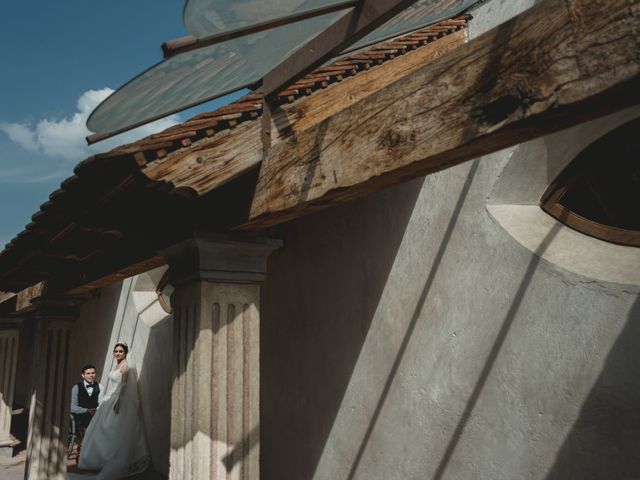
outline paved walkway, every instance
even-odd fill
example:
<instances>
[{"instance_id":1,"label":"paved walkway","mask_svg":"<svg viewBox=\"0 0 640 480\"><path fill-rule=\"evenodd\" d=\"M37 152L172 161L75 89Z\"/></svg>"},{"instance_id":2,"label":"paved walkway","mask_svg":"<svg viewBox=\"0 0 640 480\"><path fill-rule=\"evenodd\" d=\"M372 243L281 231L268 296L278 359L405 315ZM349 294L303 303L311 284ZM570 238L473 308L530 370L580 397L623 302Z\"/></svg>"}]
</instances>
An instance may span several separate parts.
<instances>
[{"instance_id":1,"label":"paved walkway","mask_svg":"<svg viewBox=\"0 0 640 480\"><path fill-rule=\"evenodd\" d=\"M0 457L0 479L5 480L23 480L24 476L24 465L26 458L26 451L24 450L13 458L4 458Z\"/></svg>"},{"instance_id":2,"label":"paved walkway","mask_svg":"<svg viewBox=\"0 0 640 480\"><path fill-rule=\"evenodd\" d=\"M23 480L24 476L24 467L26 459L26 451L24 450L19 454L12 458L0 458L0 480ZM71 461L69 467L69 473L67 478L70 480L89 480L96 475L91 473L84 474L75 470L75 462ZM128 480L165 480L167 477L154 472L147 472L133 477L128 477Z\"/></svg>"}]
</instances>

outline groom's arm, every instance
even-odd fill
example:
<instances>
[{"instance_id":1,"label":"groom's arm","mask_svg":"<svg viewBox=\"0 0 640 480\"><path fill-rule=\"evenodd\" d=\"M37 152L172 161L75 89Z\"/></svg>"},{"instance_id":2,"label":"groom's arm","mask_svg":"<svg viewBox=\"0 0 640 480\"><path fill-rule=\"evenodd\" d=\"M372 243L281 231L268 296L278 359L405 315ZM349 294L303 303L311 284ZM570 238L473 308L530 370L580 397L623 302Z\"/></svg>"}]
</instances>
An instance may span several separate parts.
<instances>
[{"instance_id":1,"label":"groom's arm","mask_svg":"<svg viewBox=\"0 0 640 480\"><path fill-rule=\"evenodd\" d=\"M81 414L87 412L87 409L79 406L78 403L78 386L77 384L73 386L71 394L71 412L75 414Z\"/></svg>"}]
</instances>

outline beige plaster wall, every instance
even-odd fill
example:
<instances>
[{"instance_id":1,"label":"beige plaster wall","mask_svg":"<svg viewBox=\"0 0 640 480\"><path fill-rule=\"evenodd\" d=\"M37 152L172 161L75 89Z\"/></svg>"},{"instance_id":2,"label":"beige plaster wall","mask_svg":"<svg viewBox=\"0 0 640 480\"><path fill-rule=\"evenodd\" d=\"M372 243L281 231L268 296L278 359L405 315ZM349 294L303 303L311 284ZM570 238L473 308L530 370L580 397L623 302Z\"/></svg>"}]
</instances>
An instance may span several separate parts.
<instances>
[{"instance_id":1,"label":"beige plaster wall","mask_svg":"<svg viewBox=\"0 0 640 480\"><path fill-rule=\"evenodd\" d=\"M261 364L262 386L262 479L350 479L589 480L640 478L640 349L639 249L616 247L571 231L538 210L539 196L575 153L617 125L640 115L636 108L470 162L341 207L334 208L291 223L284 228L285 247L271 257L262 300ZM530 0L491 0L476 11L470 34L473 38L537 2Z\"/></svg>"},{"instance_id":2,"label":"beige plaster wall","mask_svg":"<svg viewBox=\"0 0 640 480\"><path fill-rule=\"evenodd\" d=\"M262 301L262 469L264 479L577 479L640 478L640 376L636 375L640 352L640 287L629 275L640 267L640 249L625 247L631 265L619 265L614 251L602 249L601 241L581 235L583 257L573 257L574 272L553 262L574 246L559 237L566 227L550 219L547 230L528 245L526 232L519 238L489 212L487 205L516 187L552 162L551 154L533 144L526 144L286 225L284 249L272 255ZM540 146L572 142L589 143L628 113L600 120L600 130L580 127L535 142ZM608 268L608 281L583 274L588 263L595 272Z\"/></svg>"}]
</instances>

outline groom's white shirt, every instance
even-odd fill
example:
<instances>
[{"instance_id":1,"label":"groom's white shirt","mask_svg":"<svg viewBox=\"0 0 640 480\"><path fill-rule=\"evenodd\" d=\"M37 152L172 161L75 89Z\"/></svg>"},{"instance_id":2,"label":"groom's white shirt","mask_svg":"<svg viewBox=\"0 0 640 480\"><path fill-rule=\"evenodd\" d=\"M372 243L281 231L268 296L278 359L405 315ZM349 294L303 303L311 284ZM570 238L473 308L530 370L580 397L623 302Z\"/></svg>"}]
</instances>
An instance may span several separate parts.
<instances>
[{"instance_id":1,"label":"groom's white shirt","mask_svg":"<svg viewBox=\"0 0 640 480\"><path fill-rule=\"evenodd\" d=\"M72 387L71 402L71 412L77 414L85 413L89 410L78 405L78 384L76 384ZM98 406L101 404L104 398L104 389L102 384L98 383L100 390L98 398ZM86 381L82 381L89 395L93 395L93 387L89 387Z\"/></svg>"}]
</instances>

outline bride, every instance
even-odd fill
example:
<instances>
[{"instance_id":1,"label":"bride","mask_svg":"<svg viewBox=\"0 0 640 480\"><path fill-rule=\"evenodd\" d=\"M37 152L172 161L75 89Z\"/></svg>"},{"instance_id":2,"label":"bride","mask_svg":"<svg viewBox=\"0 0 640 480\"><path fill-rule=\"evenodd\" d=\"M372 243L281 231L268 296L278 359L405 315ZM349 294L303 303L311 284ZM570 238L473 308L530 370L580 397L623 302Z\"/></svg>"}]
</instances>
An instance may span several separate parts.
<instances>
[{"instance_id":1,"label":"bride","mask_svg":"<svg viewBox=\"0 0 640 480\"><path fill-rule=\"evenodd\" d=\"M149 459L142 421L135 368L127 362L128 347L126 343L116 343L113 353L118 365L110 372L106 396L93 418L85 434L78 463L79 468L85 470L101 470L96 479L103 480L122 478L144 471L149 467Z\"/></svg>"}]
</instances>

